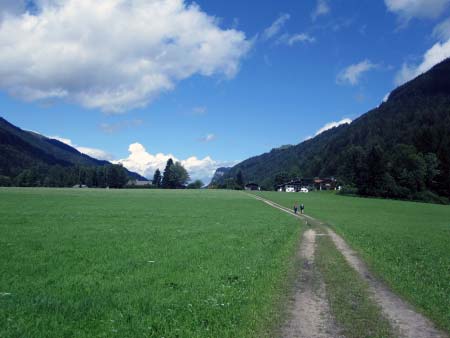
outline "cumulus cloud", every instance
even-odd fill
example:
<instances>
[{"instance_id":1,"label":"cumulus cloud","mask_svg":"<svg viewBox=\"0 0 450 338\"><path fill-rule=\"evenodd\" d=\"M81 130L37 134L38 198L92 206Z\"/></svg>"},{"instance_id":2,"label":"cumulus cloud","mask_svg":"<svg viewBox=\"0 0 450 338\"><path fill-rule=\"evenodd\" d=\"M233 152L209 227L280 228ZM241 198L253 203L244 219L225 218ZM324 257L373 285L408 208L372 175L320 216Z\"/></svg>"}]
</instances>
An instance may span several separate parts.
<instances>
[{"instance_id":1,"label":"cumulus cloud","mask_svg":"<svg viewBox=\"0 0 450 338\"><path fill-rule=\"evenodd\" d=\"M449 4L450 0L385 0L385 4L390 12L397 13L402 21L407 22L413 18L435 18L441 15Z\"/></svg>"},{"instance_id":2,"label":"cumulus cloud","mask_svg":"<svg viewBox=\"0 0 450 338\"><path fill-rule=\"evenodd\" d=\"M322 16L328 14L330 11L330 7L327 1L325 0L317 0L317 2L315 10L311 13L311 17L314 21L320 16Z\"/></svg>"},{"instance_id":3,"label":"cumulus cloud","mask_svg":"<svg viewBox=\"0 0 450 338\"><path fill-rule=\"evenodd\" d=\"M450 18L449 18L437 25L434 29L432 35L433 37L439 40L444 41L450 40Z\"/></svg>"},{"instance_id":4,"label":"cumulus cloud","mask_svg":"<svg viewBox=\"0 0 450 338\"><path fill-rule=\"evenodd\" d=\"M444 43L437 43L424 54L422 62L418 65L413 65L404 63L401 69L397 74L395 80L396 85L400 85L405 83L423 73L427 71L437 64L449 57L450 57L450 39Z\"/></svg>"},{"instance_id":5,"label":"cumulus cloud","mask_svg":"<svg viewBox=\"0 0 450 338\"><path fill-rule=\"evenodd\" d=\"M114 113L145 106L162 93L173 89L179 81L197 74L208 76L219 75L230 79L238 72L241 60L252 46L243 32L219 27L218 19L203 12L198 5L182 0L114 0L102 1L80 0L46 0L34 1L37 9L33 14L14 4L13 0L3 0L1 5L2 21L0 30L0 88L15 96L27 100L62 99L88 107Z\"/></svg>"},{"instance_id":6,"label":"cumulus cloud","mask_svg":"<svg viewBox=\"0 0 450 338\"><path fill-rule=\"evenodd\" d=\"M363 74L377 67L377 65L372 63L367 59L359 63L355 64L349 66L339 73L337 79L337 83L342 84L346 84L354 85L358 84Z\"/></svg>"},{"instance_id":7,"label":"cumulus cloud","mask_svg":"<svg viewBox=\"0 0 450 338\"><path fill-rule=\"evenodd\" d=\"M269 27L265 29L262 35L263 40L268 40L279 34L279 33L282 29L287 21L290 19L290 15L285 13L286 14L281 14Z\"/></svg>"},{"instance_id":8,"label":"cumulus cloud","mask_svg":"<svg viewBox=\"0 0 450 338\"><path fill-rule=\"evenodd\" d=\"M76 149L80 152L96 159L109 161L113 159L112 155L100 149L93 148L87 147L79 146L73 143L71 139L69 139L57 136L52 136L48 138L57 140L70 146Z\"/></svg>"},{"instance_id":9,"label":"cumulus cloud","mask_svg":"<svg viewBox=\"0 0 450 338\"><path fill-rule=\"evenodd\" d=\"M326 124L316 132L315 136L316 136L326 131L335 127L337 127L344 124L351 124L352 122L352 120L348 118L346 118L336 122L331 122Z\"/></svg>"},{"instance_id":10,"label":"cumulus cloud","mask_svg":"<svg viewBox=\"0 0 450 338\"><path fill-rule=\"evenodd\" d=\"M193 156L186 159L179 159L172 154L165 154L161 153L153 154L149 153L141 143L134 143L129 146L129 157L114 162L121 163L128 169L151 179L156 169L164 170L166 164L168 159L171 158L175 161L179 161L188 171L192 180L199 179L208 184L217 168L223 166L228 166L236 164L238 162L221 162L214 160L209 156L202 159Z\"/></svg>"}]
</instances>

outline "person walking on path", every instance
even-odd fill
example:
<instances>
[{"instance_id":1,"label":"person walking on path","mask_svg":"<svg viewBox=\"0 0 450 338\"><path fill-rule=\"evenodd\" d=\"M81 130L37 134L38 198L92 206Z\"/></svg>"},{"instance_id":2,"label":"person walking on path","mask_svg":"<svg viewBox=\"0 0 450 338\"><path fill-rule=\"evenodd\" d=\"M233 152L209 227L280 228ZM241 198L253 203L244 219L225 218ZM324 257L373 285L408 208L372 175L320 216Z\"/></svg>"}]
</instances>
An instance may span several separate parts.
<instances>
[{"instance_id":1,"label":"person walking on path","mask_svg":"<svg viewBox=\"0 0 450 338\"><path fill-rule=\"evenodd\" d=\"M298 212L298 204L296 203L295 202L294 206L293 210L294 208L294 213L297 214Z\"/></svg>"},{"instance_id":2,"label":"person walking on path","mask_svg":"<svg viewBox=\"0 0 450 338\"><path fill-rule=\"evenodd\" d=\"M300 206L301 214L304 214L304 205L303 202Z\"/></svg>"}]
</instances>

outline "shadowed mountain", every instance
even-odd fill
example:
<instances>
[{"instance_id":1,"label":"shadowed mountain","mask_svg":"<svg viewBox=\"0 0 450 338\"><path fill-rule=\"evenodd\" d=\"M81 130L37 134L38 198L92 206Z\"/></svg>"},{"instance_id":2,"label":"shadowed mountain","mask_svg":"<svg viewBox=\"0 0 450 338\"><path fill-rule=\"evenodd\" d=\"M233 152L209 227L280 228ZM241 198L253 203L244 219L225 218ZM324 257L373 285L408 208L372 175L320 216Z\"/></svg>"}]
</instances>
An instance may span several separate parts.
<instances>
[{"instance_id":1,"label":"shadowed mountain","mask_svg":"<svg viewBox=\"0 0 450 338\"><path fill-rule=\"evenodd\" d=\"M422 75L394 90L386 102L356 119L351 124L339 126L295 146L278 148L264 154L250 158L238 164L225 173L216 184L224 186L241 171L246 182L256 182L268 189L273 189L277 183L297 177L336 177L343 183L354 188L359 194L377 196L424 199L419 194L431 192L446 197L450 197L450 59L447 59Z\"/></svg>"},{"instance_id":2,"label":"shadowed mountain","mask_svg":"<svg viewBox=\"0 0 450 338\"><path fill-rule=\"evenodd\" d=\"M50 167L54 166L69 167L79 166L86 167L101 167L111 165L109 161L98 160L80 152L76 149L66 144L54 139L49 138L34 132L22 130L0 117L0 175L13 178L20 174L22 171L38 166ZM146 180L145 178L138 174L127 170L128 176L133 179Z\"/></svg>"}]
</instances>

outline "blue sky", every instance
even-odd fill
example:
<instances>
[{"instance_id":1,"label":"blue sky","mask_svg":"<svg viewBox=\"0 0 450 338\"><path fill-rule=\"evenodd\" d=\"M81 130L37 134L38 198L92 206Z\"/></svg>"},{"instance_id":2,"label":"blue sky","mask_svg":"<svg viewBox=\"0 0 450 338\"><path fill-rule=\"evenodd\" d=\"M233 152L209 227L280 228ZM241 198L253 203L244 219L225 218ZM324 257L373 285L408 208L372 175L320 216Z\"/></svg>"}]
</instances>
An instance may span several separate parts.
<instances>
[{"instance_id":1,"label":"blue sky","mask_svg":"<svg viewBox=\"0 0 450 338\"><path fill-rule=\"evenodd\" d=\"M120 161L126 166L148 176L171 156L182 161L194 177L207 181L216 167L231 164L285 144L297 144L335 122L352 120L378 105L393 88L419 74L450 55L450 0L316 0L238 1L200 0L195 3L179 0L113 0L96 2L85 0L47 0L31 1L3 0L0 9L0 115L22 128L59 138L94 156Z\"/></svg>"}]
</instances>

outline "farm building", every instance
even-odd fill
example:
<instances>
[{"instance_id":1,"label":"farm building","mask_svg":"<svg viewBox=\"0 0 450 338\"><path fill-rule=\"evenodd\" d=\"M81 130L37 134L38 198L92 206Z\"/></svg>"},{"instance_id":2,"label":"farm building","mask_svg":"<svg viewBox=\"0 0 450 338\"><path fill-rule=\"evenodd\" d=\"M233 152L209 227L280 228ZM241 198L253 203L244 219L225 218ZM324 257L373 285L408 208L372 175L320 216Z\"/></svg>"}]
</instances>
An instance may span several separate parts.
<instances>
[{"instance_id":1,"label":"farm building","mask_svg":"<svg viewBox=\"0 0 450 338\"><path fill-rule=\"evenodd\" d=\"M261 190L260 186L258 184L254 183L249 183L245 185L245 190L252 191Z\"/></svg>"},{"instance_id":2,"label":"farm building","mask_svg":"<svg viewBox=\"0 0 450 338\"><path fill-rule=\"evenodd\" d=\"M149 181L133 180L129 180L127 184L129 186L140 187L144 187L151 186L153 182Z\"/></svg>"},{"instance_id":3,"label":"farm building","mask_svg":"<svg viewBox=\"0 0 450 338\"><path fill-rule=\"evenodd\" d=\"M332 178L303 178L301 179L293 180L277 186L277 191L282 192L298 192L302 191L302 188L306 188L308 190L334 190L336 187L336 179Z\"/></svg>"}]
</instances>

